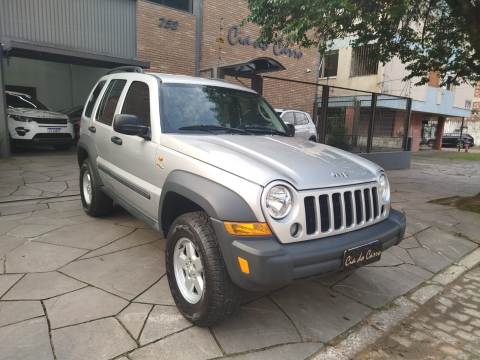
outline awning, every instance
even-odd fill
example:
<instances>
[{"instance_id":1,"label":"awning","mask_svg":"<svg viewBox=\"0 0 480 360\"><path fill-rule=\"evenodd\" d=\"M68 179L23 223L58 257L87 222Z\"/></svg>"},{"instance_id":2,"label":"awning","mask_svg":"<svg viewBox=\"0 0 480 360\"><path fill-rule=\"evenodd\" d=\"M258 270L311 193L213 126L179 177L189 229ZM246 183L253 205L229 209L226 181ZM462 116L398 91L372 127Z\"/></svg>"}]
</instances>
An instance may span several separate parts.
<instances>
[{"instance_id":1,"label":"awning","mask_svg":"<svg viewBox=\"0 0 480 360\"><path fill-rule=\"evenodd\" d=\"M220 68L220 69L224 75L234 76L239 77L248 77L264 73L279 71L286 69L281 63L274 59L266 57L262 57L260 58L256 58L244 63L229 65Z\"/></svg>"}]
</instances>

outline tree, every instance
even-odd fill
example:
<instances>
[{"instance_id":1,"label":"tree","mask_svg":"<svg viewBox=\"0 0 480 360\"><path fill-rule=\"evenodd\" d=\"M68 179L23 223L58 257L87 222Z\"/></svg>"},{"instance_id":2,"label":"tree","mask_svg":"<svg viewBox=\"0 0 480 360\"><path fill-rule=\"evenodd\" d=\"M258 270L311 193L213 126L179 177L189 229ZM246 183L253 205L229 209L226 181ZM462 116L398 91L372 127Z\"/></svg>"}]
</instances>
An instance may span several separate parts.
<instances>
[{"instance_id":1,"label":"tree","mask_svg":"<svg viewBox=\"0 0 480 360\"><path fill-rule=\"evenodd\" d=\"M259 42L270 43L294 44L304 47L317 46L321 57L337 38L350 38L352 47L376 43L378 48L377 59L384 64L396 56L407 65L408 74L404 80L419 77L418 85L428 82L428 76L431 71L438 72L442 85L457 84L461 82L473 83L480 80L480 0L247 0L251 14L247 20L260 26Z\"/></svg>"}]
</instances>

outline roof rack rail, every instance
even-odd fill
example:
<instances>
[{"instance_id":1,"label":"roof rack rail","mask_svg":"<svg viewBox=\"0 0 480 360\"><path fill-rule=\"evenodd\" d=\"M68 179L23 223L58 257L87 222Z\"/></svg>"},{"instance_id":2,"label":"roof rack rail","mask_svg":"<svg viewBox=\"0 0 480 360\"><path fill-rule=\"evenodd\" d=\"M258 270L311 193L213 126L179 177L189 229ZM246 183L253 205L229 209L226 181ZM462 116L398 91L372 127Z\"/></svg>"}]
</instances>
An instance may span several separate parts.
<instances>
[{"instance_id":1,"label":"roof rack rail","mask_svg":"<svg viewBox=\"0 0 480 360\"><path fill-rule=\"evenodd\" d=\"M144 71L141 67L137 66L122 66L111 69L107 73L107 75L115 73L127 72L140 73L144 73Z\"/></svg>"}]
</instances>

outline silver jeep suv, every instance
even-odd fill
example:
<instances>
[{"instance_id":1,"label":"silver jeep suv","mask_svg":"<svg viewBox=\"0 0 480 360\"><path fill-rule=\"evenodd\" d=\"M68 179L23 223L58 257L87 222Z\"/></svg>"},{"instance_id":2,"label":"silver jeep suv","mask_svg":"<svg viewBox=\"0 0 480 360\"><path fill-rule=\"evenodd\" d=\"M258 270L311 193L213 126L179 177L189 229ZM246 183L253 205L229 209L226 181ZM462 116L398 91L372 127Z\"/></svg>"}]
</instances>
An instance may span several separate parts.
<instances>
[{"instance_id":1,"label":"silver jeep suv","mask_svg":"<svg viewBox=\"0 0 480 360\"><path fill-rule=\"evenodd\" d=\"M243 290L262 291L284 286L295 279L354 268L378 260L382 251L400 242L405 232L405 216L390 208L390 190L386 175L380 167L360 157L332 147L293 137L294 129L283 122L268 103L252 90L224 82L184 76L150 73L134 68L116 70L101 78L91 92L82 115L78 155L81 197L84 209L91 216L109 215L114 201L166 236L166 270L171 291L178 308L188 320L200 326L208 326L226 317L238 308Z\"/></svg>"}]
</instances>

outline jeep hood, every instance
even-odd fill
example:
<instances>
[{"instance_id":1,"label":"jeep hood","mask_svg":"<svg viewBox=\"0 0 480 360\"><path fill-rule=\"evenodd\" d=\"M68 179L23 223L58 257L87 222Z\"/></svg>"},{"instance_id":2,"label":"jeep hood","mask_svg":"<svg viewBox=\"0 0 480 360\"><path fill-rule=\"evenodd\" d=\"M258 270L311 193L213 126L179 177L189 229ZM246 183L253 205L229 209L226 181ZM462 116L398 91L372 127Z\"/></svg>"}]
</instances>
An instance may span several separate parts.
<instances>
[{"instance_id":1,"label":"jeep hood","mask_svg":"<svg viewBox=\"0 0 480 360\"><path fill-rule=\"evenodd\" d=\"M12 115L16 115L23 116L31 118L45 118L64 119L68 119L68 116L64 114L58 112L46 110L33 109L21 108L9 108L8 110L8 114Z\"/></svg>"},{"instance_id":2,"label":"jeep hood","mask_svg":"<svg viewBox=\"0 0 480 360\"><path fill-rule=\"evenodd\" d=\"M377 165L356 155L329 146L295 138L278 136L217 135L163 134L161 141L162 145L246 179L259 185L264 186L275 180L284 180L290 183L299 190L339 186L372 181L377 178L377 173L382 169Z\"/></svg>"}]
</instances>

